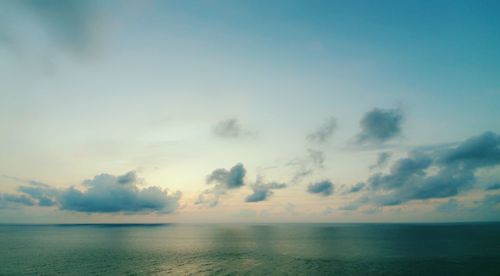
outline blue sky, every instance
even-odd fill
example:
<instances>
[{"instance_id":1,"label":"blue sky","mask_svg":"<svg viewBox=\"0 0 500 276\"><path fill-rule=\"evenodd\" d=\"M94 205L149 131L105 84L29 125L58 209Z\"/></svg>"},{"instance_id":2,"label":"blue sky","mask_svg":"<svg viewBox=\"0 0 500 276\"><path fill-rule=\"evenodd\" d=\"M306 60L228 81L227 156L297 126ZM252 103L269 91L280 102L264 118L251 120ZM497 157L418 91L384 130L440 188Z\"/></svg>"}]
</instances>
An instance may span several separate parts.
<instances>
[{"instance_id":1,"label":"blue sky","mask_svg":"<svg viewBox=\"0 0 500 276\"><path fill-rule=\"evenodd\" d=\"M498 220L499 205L500 87L498 76L500 72L500 5L493 1L83 1L6 1L0 3L0 152L0 221L5 222L159 222L248 222L435 221Z\"/></svg>"}]
</instances>

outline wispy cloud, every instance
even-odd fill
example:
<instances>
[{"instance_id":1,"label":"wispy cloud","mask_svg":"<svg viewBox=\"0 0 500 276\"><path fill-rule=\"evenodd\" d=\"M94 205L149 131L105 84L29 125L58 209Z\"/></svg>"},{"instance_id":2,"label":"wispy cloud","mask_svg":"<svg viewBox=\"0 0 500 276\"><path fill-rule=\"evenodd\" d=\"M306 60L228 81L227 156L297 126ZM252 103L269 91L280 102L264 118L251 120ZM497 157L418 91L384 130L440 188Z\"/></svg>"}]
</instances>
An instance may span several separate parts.
<instances>
[{"instance_id":1,"label":"wispy cloud","mask_svg":"<svg viewBox=\"0 0 500 276\"><path fill-rule=\"evenodd\" d=\"M331 138L334 132L337 127L337 123L336 119L332 117L333 118L330 118L322 125L316 130L308 135L307 138L310 142L313 142L321 144L328 142Z\"/></svg>"}]
</instances>

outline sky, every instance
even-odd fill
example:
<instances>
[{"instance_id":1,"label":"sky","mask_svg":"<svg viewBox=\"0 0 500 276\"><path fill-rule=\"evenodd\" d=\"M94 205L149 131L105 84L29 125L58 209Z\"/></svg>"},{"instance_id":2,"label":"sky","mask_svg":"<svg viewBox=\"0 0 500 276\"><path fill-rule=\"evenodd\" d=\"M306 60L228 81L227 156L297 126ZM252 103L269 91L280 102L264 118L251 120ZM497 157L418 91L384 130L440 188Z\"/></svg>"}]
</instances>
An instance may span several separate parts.
<instances>
[{"instance_id":1,"label":"sky","mask_svg":"<svg viewBox=\"0 0 500 276\"><path fill-rule=\"evenodd\" d=\"M299 1L295 0L251 1L73 1L40 0L36 1L0 1L0 223L31 223L152 222L199 223L238 222L259 223L288 222L409 222L500 221L500 50L500 3L496 1Z\"/></svg>"}]
</instances>

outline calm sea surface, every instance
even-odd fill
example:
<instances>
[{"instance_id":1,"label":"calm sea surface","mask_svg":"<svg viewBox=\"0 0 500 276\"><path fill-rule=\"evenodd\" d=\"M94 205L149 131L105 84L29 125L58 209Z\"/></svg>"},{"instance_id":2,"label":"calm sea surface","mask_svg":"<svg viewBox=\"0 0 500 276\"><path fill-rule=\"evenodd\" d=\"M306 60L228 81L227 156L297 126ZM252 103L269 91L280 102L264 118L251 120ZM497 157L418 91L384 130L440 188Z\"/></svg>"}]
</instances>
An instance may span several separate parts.
<instances>
[{"instance_id":1,"label":"calm sea surface","mask_svg":"<svg viewBox=\"0 0 500 276\"><path fill-rule=\"evenodd\" d=\"M87 275L91 274L132 275L160 274L199 275L279 275L283 274L294 275L500 275L500 224L287 224L265 225L76 225L20 226L0 225L0 275L43 274Z\"/></svg>"}]
</instances>

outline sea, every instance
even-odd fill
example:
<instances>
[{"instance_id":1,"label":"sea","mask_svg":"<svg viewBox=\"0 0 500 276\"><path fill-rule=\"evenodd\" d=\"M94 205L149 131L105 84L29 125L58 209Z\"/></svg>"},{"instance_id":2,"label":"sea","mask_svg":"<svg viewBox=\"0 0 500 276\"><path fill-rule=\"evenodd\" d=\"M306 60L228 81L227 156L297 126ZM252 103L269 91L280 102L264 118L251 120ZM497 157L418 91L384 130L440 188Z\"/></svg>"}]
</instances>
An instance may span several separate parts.
<instances>
[{"instance_id":1,"label":"sea","mask_svg":"<svg viewBox=\"0 0 500 276\"><path fill-rule=\"evenodd\" d=\"M61 225L0 225L0 275L500 275L500 223L451 223L447 224L220 224L86 224Z\"/></svg>"}]
</instances>

